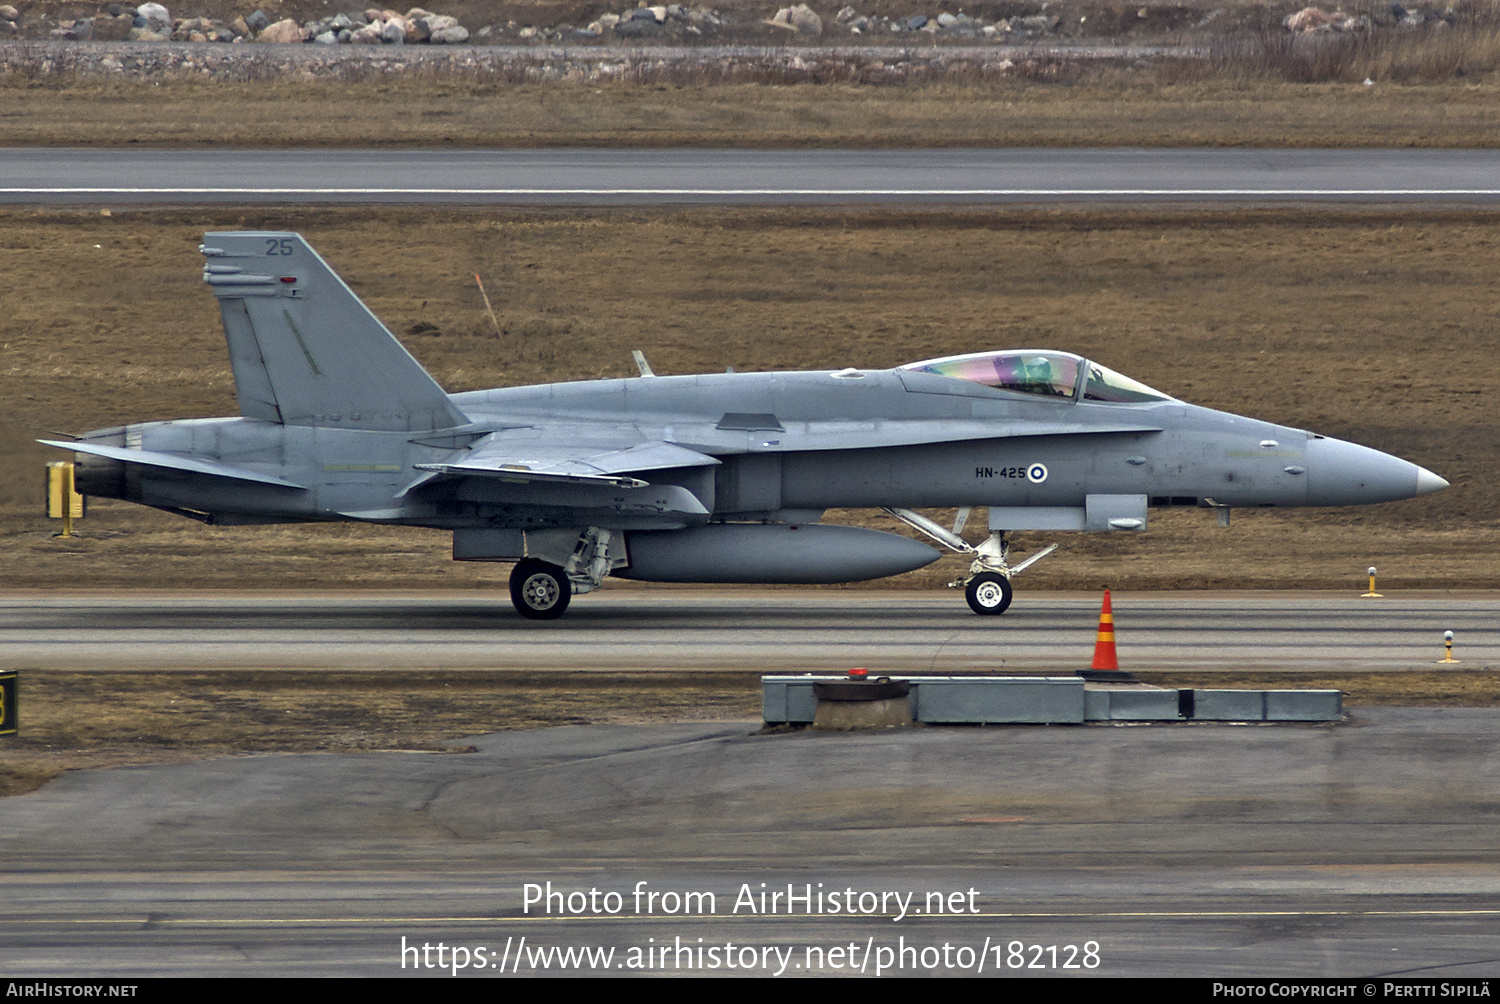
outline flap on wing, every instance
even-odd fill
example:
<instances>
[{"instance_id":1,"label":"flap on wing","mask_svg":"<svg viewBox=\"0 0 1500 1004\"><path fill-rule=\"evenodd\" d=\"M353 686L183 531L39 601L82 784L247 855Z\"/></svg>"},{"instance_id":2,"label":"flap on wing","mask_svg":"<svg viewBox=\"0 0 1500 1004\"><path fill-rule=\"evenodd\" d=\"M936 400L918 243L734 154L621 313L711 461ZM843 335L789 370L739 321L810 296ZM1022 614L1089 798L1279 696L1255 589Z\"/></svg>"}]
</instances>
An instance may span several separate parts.
<instances>
[{"instance_id":1,"label":"flap on wing","mask_svg":"<svg viewBox=\"0 0 1500 1004\"><path fill-rule=\"evenodd\" d=\"M79 453L84 453L139 465L300 490L305 490L304 486L273 476L213 461L202 460L171 454L81 442L38 440L41 444Z\"/></svg>"},{"instance_id":2,"label":"flap on wing","mask_svg":"<svg viewBox=\"0 0 1500 1004\"><path fill-rule=\"evenodd\" d=\"M528 466L513 464L502 464L497 467L467 464L416 464L416 469L440 475L475 476L488 477L517 482L549 482L611 485L619 487L635 488L648 486L649 482L632 477L597 474L575 474L534 470ZM430 479L423 478L413 483L407 490Z\"/></svg>"},{"instance_id":3,"label":"flap on wing","mask_svg":"<svg viewBox=\"0 0 1500 1004\"><path fill-rule=\"evenodd\" d=\"M655 470L716 465L719 461L702 453L662 441L647 441L624 446L593 443L566 443L533 439L523 440L490 438L473 448L442 462L416 465L418 469L449 475L486 476L518 481L544 481L607 484L625 487L644 487L648 482L629 475Z\"/></svg>"}]
</instances>

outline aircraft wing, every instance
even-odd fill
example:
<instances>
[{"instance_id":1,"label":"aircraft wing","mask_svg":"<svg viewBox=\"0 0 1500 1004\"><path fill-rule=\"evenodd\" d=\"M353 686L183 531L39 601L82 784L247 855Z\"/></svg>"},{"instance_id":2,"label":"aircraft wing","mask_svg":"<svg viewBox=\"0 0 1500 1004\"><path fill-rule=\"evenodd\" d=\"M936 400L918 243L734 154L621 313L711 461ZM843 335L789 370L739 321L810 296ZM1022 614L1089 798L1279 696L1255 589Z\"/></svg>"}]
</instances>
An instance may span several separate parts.
<instances>
[{"instance_id":1,"label":"aircraft wing","mask_svg":"<svg viewBox=\"0 0 1500 1004\"><path fill-rule=\"evenodd\" d=\"M594 439L574 438L557 430L526 430L522 434L498 433L481 440L473 447L440 462L415 465L418 469L442 475L492 477L511 482L566 482L613 485L623 487L643 487L650 483L632 475L662 469L716 465L721 461L702 453L659 440Z\"/></svg>"},{"instance_id":2,"label":"aircraft wing","mask_svg":"<svg viewBox=\"0 0 1500 1004\"><path fill-rule=\"evenodd\" d=\"M255 483L300 490L304 490L304 486L273 476L221 463L190 458L173 454L95 444L82 441L67 442L61 441L36 440L44 445L130 463L180 472L205 475L238 481Z\"/></svg>"}]
</instances>

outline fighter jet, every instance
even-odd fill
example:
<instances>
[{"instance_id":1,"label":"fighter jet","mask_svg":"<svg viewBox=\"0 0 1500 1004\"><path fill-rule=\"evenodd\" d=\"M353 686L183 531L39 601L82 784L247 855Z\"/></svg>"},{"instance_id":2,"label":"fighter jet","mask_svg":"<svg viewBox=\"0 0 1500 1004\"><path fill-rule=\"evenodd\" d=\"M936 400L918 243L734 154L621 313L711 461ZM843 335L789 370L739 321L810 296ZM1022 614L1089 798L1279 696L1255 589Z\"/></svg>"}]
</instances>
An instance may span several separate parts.
<instances>
[{"instance_id":1,"label":"fighter jet","mask_svg":"<svg viewBox=\"0 0 1500 1004\"><path fill-rule=\"evenodd\" d=\"M819 522L826 509L884 509L933 541L970 558L969 575L958 582L976 614L1002 614L1012 602L1012 578L1056 545L1012 566L1006 533L1016 531L1144 532L1153 507L1211 507L1225 523L1231 507L1341 506L1411 498L1445 488L1448 482L1419 466L1349 442L1187 404L1078 355L1052 350L1005 350L918 361L894 368L656 376L638 354L639 377L446 393L299 234L226 231L205 236L203 278L219 302L240 407L239 417L149 422L92 431L73 441L41 441L74 452L78 492L126 500L218 525L351 521L450 529L456 560L514 562L509 589L516 610L526 618L551 619L609 578L698 583L828 583L870 579L912 571L939 558L939 550L904 535ZM987 507L988 539L973 546L959 534L975 507ZM959 524L945 528L914 509L959 507Z\"/></svg>"}]
</instances>

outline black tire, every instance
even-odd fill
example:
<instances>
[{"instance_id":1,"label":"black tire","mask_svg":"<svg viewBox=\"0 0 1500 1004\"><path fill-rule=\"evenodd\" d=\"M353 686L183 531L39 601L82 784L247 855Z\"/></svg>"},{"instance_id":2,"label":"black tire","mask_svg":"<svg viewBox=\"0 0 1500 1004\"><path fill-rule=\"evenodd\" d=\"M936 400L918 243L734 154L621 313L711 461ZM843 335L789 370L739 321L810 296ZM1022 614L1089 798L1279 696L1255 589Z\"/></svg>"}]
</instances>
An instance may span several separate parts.
<instances>
[{"instance_id":1,"label":"black tire","mask_svg":"<svg viewBox=\"0 0 1500 1004\"><path fill-rule=\"evenodd\" d=\"M528 558L516 563L510 578L510 591L513 604L518 613L529 619L547 620L561 617L570 603L572 591L568 577L561 567L541 560Z\"/></svg>"},{"instance_id":2,"label":"black tire","mask_svg":"<svg viewBox=\"0 0 1500 1004\"><path fill-rule=\"evenodd\" d=\"M966 584L965 594L969 607L978 615L998 615L1004 613L1011 604L1013 596L1013 588L1009 580L1002 575L987 572L976 575Z\"/></svg>"}]
</instances>

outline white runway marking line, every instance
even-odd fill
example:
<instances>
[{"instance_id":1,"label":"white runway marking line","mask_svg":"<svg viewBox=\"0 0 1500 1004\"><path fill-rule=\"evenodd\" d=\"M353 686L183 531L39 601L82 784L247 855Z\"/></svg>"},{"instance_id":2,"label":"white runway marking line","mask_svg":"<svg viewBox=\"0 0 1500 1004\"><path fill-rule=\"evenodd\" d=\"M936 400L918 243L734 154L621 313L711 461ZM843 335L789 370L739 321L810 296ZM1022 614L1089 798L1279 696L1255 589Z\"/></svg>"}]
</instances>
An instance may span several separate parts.
<instances>
[{"instance_id":1,"label":"white runway marking line","mask_svg":"<svg viewBox=\"0 0 1500 1004\"><path fill-rule=\"evenodd\" d=\"M220 187L180 188L63 187L55 188L0 188L0 196L21 195L268 195L322 196L343 195L512 196L669 196L865 196L878 197L925 196L1181 196L1375 197L1500 196L1500 189L1345 189L1199 188L1177 189L1133 188L1064 189L1014 188L958 189L765 189L639 188L249 188Z\"/></svg>"}]
</instances>

